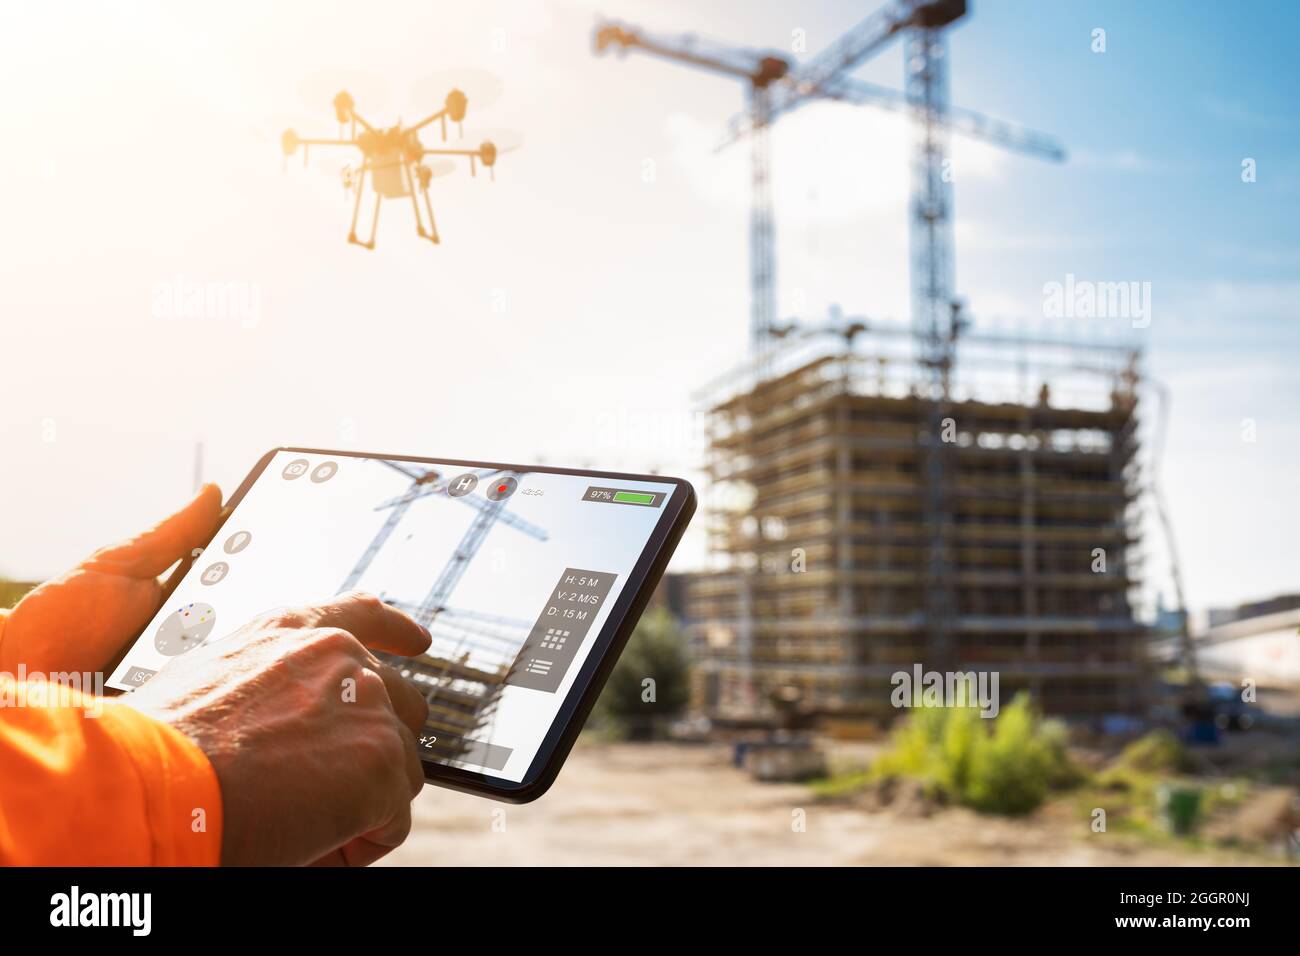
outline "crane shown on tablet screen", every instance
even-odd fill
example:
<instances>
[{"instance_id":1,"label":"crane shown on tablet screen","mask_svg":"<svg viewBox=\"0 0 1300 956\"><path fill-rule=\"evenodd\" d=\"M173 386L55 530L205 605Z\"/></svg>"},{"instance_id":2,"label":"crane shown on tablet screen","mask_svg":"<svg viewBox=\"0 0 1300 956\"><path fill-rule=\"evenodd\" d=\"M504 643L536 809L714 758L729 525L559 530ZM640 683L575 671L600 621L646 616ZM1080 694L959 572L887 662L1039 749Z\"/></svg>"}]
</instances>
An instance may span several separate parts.
<instances>
[{"instance_id":1,"label":"crane shown on tablet screen","mask_svg":"<svg viewBox=\"0 0 1300 956\"><path fill-rule=\"evenodd\" d=\"M549 532L506 509L508 495L491 493L491 483L499 482L504 493L522 473L484 467L454 474L412 463L375 459L412 482L404 492L377 504L373 510L387 513L376 534L338 590L354 590L412 506L418 501L432 499L454 502L475 512L447 563L438 572L424 597L417 602L380 594L385 602L406 612L429 629L434 640L428 652L412 660L378 653L421 691L430 707L430 715L420 739L423 748L445 759L458 759L471 744L467 737L490 726L500 693L532 622L450 605L446 603L493 528L500 524L537 541L546 541ZM489 486L488 494L457 494L453 485L463 482L471 489L481 481Z\"/></svg>"}]
</instances>

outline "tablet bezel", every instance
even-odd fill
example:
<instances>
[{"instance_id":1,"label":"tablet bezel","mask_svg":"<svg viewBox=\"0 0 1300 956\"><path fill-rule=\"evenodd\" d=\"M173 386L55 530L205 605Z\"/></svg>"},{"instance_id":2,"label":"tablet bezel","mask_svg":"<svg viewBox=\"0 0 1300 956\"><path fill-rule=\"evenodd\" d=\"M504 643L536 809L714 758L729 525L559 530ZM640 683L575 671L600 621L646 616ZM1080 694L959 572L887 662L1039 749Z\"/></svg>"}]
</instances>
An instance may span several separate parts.
<instances>
[{"instance_id":1,"label":"tablet bezel","mask_svg":"<svg viewBox=\"0 0 1300 956\"><path fill-rule=\"evenodd\" d=\"M696 508L697 500L693 486L682 478L540 465L523 465L465 459L403 455L289 446L271 448L257 462L223 506L221 521L204 547L217 537L234 509L279 452L395 461L566 475L616 481L625 480L671 484L675 486L656 525L575 678L522 781L516 782L486 774L422 760L426 782L513 803L525 803L541 797L554 781L664 571ZM162 603L166 602L194 562L194 557L181 562L164 584ZM139 639L139 635L124 647L123 655Z\"/></svg>"}]
</instances>

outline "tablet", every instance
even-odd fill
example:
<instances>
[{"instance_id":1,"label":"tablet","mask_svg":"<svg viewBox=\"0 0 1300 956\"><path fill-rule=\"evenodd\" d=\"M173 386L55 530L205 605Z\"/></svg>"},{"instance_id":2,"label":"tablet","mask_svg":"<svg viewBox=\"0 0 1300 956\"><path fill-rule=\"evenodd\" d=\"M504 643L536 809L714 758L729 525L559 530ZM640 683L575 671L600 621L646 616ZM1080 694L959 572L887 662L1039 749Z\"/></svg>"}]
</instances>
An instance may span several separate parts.
<instances>
[{"instance_id":1,"label":"tablet","mask_svg":"<svg viewBox=\"0 0 1300 956\"><path fill-rule=\"evenodd\" d=\"M299 448L277 448L260 459L228 503L227 515L207 546L169 578L162 607L114 668L107 685L124 692L140 687L178 657L234 631L272 608L310 604L354 588L372 593L423 623L433 636L431 648L417 659L382 656L420 690L429 702L429 719L418 740L428 782L520 803L534 799L550 787L696 507L690 483L669 477Z\"/></svg>"}]
</instances>

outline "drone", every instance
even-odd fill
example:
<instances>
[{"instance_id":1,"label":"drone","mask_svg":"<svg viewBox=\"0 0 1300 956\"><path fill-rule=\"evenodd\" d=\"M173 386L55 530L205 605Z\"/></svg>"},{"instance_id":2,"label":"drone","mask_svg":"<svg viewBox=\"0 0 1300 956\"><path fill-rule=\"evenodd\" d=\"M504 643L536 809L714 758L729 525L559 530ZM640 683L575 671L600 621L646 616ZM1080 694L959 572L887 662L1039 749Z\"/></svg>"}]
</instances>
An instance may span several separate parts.
<instances>
[{"instance_id":1,"label":"drone","mask_svg":"<svg viewBox=\"0 0 1300 956\"><path fill-rule=\"evenodd\" d=\"M344 167L343 180L345 189L355 189L356 197L347 242L374 250L381 199L400 199L409 195L415 218L418 236L435 244L440 243L429 194L429 186L433 178L455 168L449 159L429 164L424 159L431 156L468 157L471 175L476 176L479 164L488 170L494 181L498 147L486 138L476 149L426 149L419 136L421 130L435 123L440 125L442 141L446 143L448 122L455 123L461 136L469 98L460 89L453 89L447 94L444 107L411 126L396 125L385 128L373 126L357 113L353 97L346 91L339 92L332 101L341 130L338 139L306 139L290 128L282 134L281 145L286 159L302 147L305 167L311 146L354 146L360 150L362 159L358 167ZM375 196L369 240L358 239L357 228L367 176L370 180ZM349 136L343 139L343 128L349 126ZM417 190L423 200L423 212L416 195Z\"/></svg>"}]
</instances>

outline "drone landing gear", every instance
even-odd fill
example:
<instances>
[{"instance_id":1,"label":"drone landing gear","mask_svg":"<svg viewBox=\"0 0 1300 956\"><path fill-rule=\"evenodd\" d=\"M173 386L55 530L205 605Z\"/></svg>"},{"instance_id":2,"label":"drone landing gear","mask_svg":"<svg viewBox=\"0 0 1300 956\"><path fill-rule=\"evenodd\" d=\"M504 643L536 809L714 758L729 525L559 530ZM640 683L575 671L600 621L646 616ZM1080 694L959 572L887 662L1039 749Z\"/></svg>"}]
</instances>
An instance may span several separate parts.
<instances>
[{"instance_id":1,"label":"drone landing gear","mask_svg":"<svg viewBox=\"0 0 1300 956\"><path fill-rule=\"evenodd\" d=\"M420 210L412 192L413 207L415 212L418 232L421 238L426 238L436 245L440 244L440 238L437 231L436 224L427 189L424 189L422 193L428 217L430 229L426 231L420 216Z\"/></svg>"},{"instance_id":2,"label":"drone landing gear","mask_svg":"<svg viewBox=\"0 0 1300 956\"><path fill-rule=\"evenodd\" d=\"M363 242L357 238L357 226L362 195L364 191L365 177L368 167L363 166L357 184L357 194L350 231L348 237L348 242L370 250L375 249L375 239L380 208L381 196L376 190L375 196L375 203L369 241Z\"/></svg>"},{"instance_id":3,"label":"drone landing gear","mask_svg":"<svg viewBox=\"0 0 1300 956\"><path fill-rule=\"evenodd\" d=\"M433 244L440 244L440 239L437 231L432 209L429 199L427 189L423 194L428 214L431 231L430 239Z\"/></svg>"},{"instance_id":4,"label":"drone landing gear","mask_svg":"<svg viewBox=\"0 0 1300 956\"><path fill-rule=\"evenodd\" d=\"M440 242L428 194L427 186L428 180L426 175L408 165L403 165L403 171L404 183L411 198L412 207L419 238L427 239L437 246ZM429 220L429 229L426 230L416 195L416 181L418 175L420 185L420 191L423 196Z\"/></svg>"}]
</instances>

